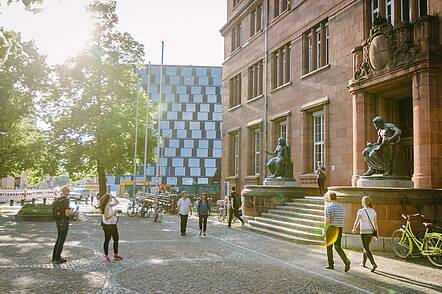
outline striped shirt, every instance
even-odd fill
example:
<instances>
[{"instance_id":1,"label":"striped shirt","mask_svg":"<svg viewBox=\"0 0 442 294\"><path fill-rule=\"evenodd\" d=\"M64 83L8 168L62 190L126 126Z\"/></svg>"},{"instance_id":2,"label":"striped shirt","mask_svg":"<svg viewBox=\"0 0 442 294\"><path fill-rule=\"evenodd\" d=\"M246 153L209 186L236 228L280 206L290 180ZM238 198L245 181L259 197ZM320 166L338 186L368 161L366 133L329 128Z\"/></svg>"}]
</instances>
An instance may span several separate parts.
<instances>
[{"instance_id":1,"label":"striped shirt","mask_svg":"<svg viewBox=\"0 0 442 294\"><path fill-rule=\"evenodd\" d=\"M336 202L332 202L331 204L327 206L325 211L325 215L330 221L329 225L331 225L342 228L344 225L345 212L343 207L339 204Z\"/></svg>"}]
</instances>

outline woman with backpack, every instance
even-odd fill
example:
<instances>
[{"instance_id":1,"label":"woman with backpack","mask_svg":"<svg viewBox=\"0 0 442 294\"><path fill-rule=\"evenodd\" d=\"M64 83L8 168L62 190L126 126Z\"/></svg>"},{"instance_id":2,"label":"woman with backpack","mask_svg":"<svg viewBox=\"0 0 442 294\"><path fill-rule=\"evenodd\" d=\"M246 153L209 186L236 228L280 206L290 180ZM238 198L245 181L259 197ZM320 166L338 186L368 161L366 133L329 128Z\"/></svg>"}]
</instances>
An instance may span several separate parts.
<instances>
[{"instance_id":1,"label":"woman with backpack","mask_svg":"<svg viewBox=\"0 0 442 294\"><path fill-rule=\"evenodd\" d=\"M363 260L361 264L362 267L366 267L367 258L369 259L372 265L371 273L375 271L377 267L372 254L370 250L370 244L372 240L372 236L379 240L377 218L377 214L373 207L372 199L368 196L364 196L362 199L363 208L358 210L356 219L354 223L352 231L354 235L358 226L360 226L360 233L364 250L363 255Z\"/></svg>"},{"instance_id":2,"label":"woman with backpack","mask_svg":"<svg viewBox=\"0 0 442 294\"><path fill-rule=\"evenodd\" d=\"M108 254L110 239L113 239L114 260L123 260L122 256L118 255L118 244L119 238L117 225L118 219L117 215L118 211L113 209L113 207L119 204L119 201L114 197L109 194L104 194L100 199L99 206L102 216L102 225L105 236L104 244L105 262L111 262Z\"/></svg>"},{"instance_id":3,"label":"woman with backpack","mask_svg":"<svg viewBox=\"0 0 442 294\"><path fill-rule=\"evenodd\" d=\"M207 199L207 194L203 193L200 200L198 202L197 207L197 211L199 218L199 223L200 235L206 236L207 221L208 217L210 214L210 203Z\"/></svg>"}]
</instances>

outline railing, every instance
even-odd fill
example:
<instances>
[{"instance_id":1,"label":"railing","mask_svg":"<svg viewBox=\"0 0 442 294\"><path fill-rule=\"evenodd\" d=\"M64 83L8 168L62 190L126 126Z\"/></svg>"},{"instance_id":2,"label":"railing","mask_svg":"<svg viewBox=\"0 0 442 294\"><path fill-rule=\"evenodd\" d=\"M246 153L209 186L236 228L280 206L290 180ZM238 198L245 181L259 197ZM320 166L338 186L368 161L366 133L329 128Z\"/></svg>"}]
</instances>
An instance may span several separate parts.
<instances>
[{"instance_id":1,"label":"railing","mask_svg":"<svg viewBox=\"0 0 442 294\"><path fill-rule=\"evenodd\" d=\"M55 198L57 193L53 190L26 190L28 191L20 190L0 190L0 203L4 203L8 202L12 199L15 203L22 200L29 201L33 198L37 199L50 198Z\"/></svg>"}]
</instances>

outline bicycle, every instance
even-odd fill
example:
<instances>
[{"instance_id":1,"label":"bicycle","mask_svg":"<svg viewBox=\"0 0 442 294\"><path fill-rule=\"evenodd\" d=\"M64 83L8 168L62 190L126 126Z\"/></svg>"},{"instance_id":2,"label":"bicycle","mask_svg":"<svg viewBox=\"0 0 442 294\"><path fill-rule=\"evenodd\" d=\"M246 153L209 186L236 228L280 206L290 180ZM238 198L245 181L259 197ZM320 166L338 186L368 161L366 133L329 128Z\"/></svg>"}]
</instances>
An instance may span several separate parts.
<instances>
[{"instance_id":1,"label":"bicycle","mask_svg":"<svg viewBox=\"0 0 442 294\"><path fill-rule=\"evenodd\" d=\"M163 209L162 205L158 205L158 206L155 210L154 208L153 217L153 221L155 222L162 223Z\"/></svg>"},{"instance_id":2,"label":"bicycle","mask_svg":"<svg viewBox=\"0 0 442 294\"><path fill-rule=\"evenodd\" d=\"M429 232L430 224L425 222L423 223L425 227L425 233L422 240L416 237L411 228L410 217L420 216L424 216L419 214L407 215L402 214L402 218L406 219L406 224L401 226L403 227L393 232L391 240L393 249L397 257L404 258L404 259L413 254L414 245L422 256L426 256L433 265L438 267L442 267L442 233Z\"/></svg>"},{"instance_id":3,"label":"bicycle","mask_svg":"<svg viewBox=\"0 0 442 294\"><path fill-rule=\"evenodd\" d=\"M219 200L217 201L218 207L218 221L220 222L224 222L226 218L227 212L225 208L225 201L223 200Z\"/></svg>"},{"instance_id":4,"label":"bicycle","mask_svg":"<svg viewBox=\"0 0 442 294\"><path fill-rule=\"evenodd\" d=\"M137 204L135 199L131 201L133 202L129 202L128 205L127 210L127 214L129 217L133 217L137 215L139 209L139 205Z\"/></svg>"}]
</instances>

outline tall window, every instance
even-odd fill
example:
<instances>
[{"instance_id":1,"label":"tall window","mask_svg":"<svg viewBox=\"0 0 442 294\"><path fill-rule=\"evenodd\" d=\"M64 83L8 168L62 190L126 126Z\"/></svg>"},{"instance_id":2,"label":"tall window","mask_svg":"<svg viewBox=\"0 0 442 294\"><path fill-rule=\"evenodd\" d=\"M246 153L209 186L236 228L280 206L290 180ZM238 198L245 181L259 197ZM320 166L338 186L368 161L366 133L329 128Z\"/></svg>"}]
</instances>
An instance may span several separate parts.
<instances>
[{"instance_id":1,"label":"tall window","mask_svg":"<svg viewBox=\"0 0 442 294\"><path fill-rule=\"evenodd\" d=\"M254 98L263 94L263 61L262 60L248 68L248 98L250 99Z\"/></svg>"},{"instance_id":2,"label":"tall window","mask_svg":"<svg viewBox=\"0 0 442 294\"><path fill-rule=\"evenodd\" d=\"M284 138L288 143L288 138L287 134L288 136L287 129L287 120L286 120L279 122L279 138Z\"/></svg>"},{"instance_id":3,"label":"tall window","mask_svg":"<svg viewBox=\"0 0 442 294\"><path fill-rule=\"evenodd\" d=\"M284 12L289 8L288 1L289 0L274 0L274 17L276 17L283 13Z\"/></svg>"},{"instance_id":4,"label":"tall window","mask_svg":"<svg viewBox=\"0 0 442 294\"><path fill-rule=\"evenodd\" d=\"M229 85L229 107L231 108L240 104L241 104L241 74L238 74L238 75L231 79L230 78Z\"/></svg>"},{"instance_id":5,"label":"tall window","mask_svg":"<svg viewBox=\"0 0 442 294\"><path fill-rule=\"evenodd\" d=\"M262 4L261 4L256 7L252 9L250 16L250 37L254 36L257 33L262 29L262 20L263 22L262 15Z\"/></svg>"},{"instance_id":6,"label":"tall window","mask_svg":"<svg viewBox=\"0 0 442 294\"><path fill-rule=\"evenodd\" d=\"M232 29L231 34L231 51L233 51L240 47L241 33L241 25L239 24Z\"/></svg>"},{"instance_id":7,"label":"tall window","mask_svg":"<svg viewBox=\"0 0 442 294\"><path fill-rule=\"evenodd\" d=\"M418 0L418 15L419 17L427 15L427 0Z\"/></svg>"},{"instance_id":8,"label":"tall window","mask_svg":"<svg viewBox=\"0 0 442 294\"><path fill-rule=\"evenodd\" d=\"M390 24L394 24L394 0L386 0L385 5L386 3L386 16L385 16Z\"/></svg>"},{"instance_id":9,"label":"tall window","mask_svg":"<svg viewBox=\"0 0 442 294\"><path fill-rule=\"evenodd\" d=\"M308 31L304 33L303 38L304 45L303 58L303 73L306 74L319 68L323 67L329 63L329 29L328 20L325 20L312 28Z\"/></svg>"},{"instance_id":10,"label":"tall window","mask_svg":"<svg viewBox=\"0 0 442 294\"><path fill-rule=\"evenodd\" d=\"M313 69L313 38L311 33L310 32L307 36L308 48L308 72L311 72Z\"/></svg>"},{"instance_id":11,"label":"tall window","mask_svg":"<svg viewBox=\"0 0 442 294\"><path fill-rule=\"evenodd\" d=\"M272 90L290 81L290 53L291 47L290 42L272 53L271 59L272 61Z\"/></svg>"},{"instance_id":12,"label":"tall window","mask_svg":"<svg viewBox=\"0 0 442 294\"><path fill-rule=\"evenodd\" d=\"M258 128L254 130L254 171L255 175L259 175L260 173L260 150L261 146L260 129Z\"/></svg>"},{"instance_id":13,"label":"tall window","mask_svg":"<svg viewBox=\"0 0 442 294\"><path fill-rule=\"evenodd\" d=\"M378 0L371 0L371 22L374 23L374 20L379 12L379 7Z\"/></svg>"},{"instance_id":14,"label":"tall window","mask_svg":"<svg viewBox=\"0 0 442 294\"><path fill-rule=\"evenodd\" d=\"M323 113L324 112L320 111L319 112L315 112L312 114L313 118L313 169L315 169L317 165L318 162L324 163L324 118Z\"/></svg>"},{"instance_id":15,"label":"tall window","mask_svg":"<svg viewBox=\"0 0 442 294\"><path fill-rule=\"evenodd\" d=\"M240 171L240 152L239 137L239 133L237 133L233 135L233 149L234 159L233 157L234 163L233 165L234 169L234 175L238 176Z\"/></svg>"},{"instance_id":16,"label":"tall window","mask_svg":"<svg viewBox=\"0 0 442 294\"><path fill-rule=\"evenodd\" d=\"M320 68L321 66L321 28L319 27L317 28L316 29L316 41L317 39L316 46L316 68Z\"/></svg>"}]
</instances>

